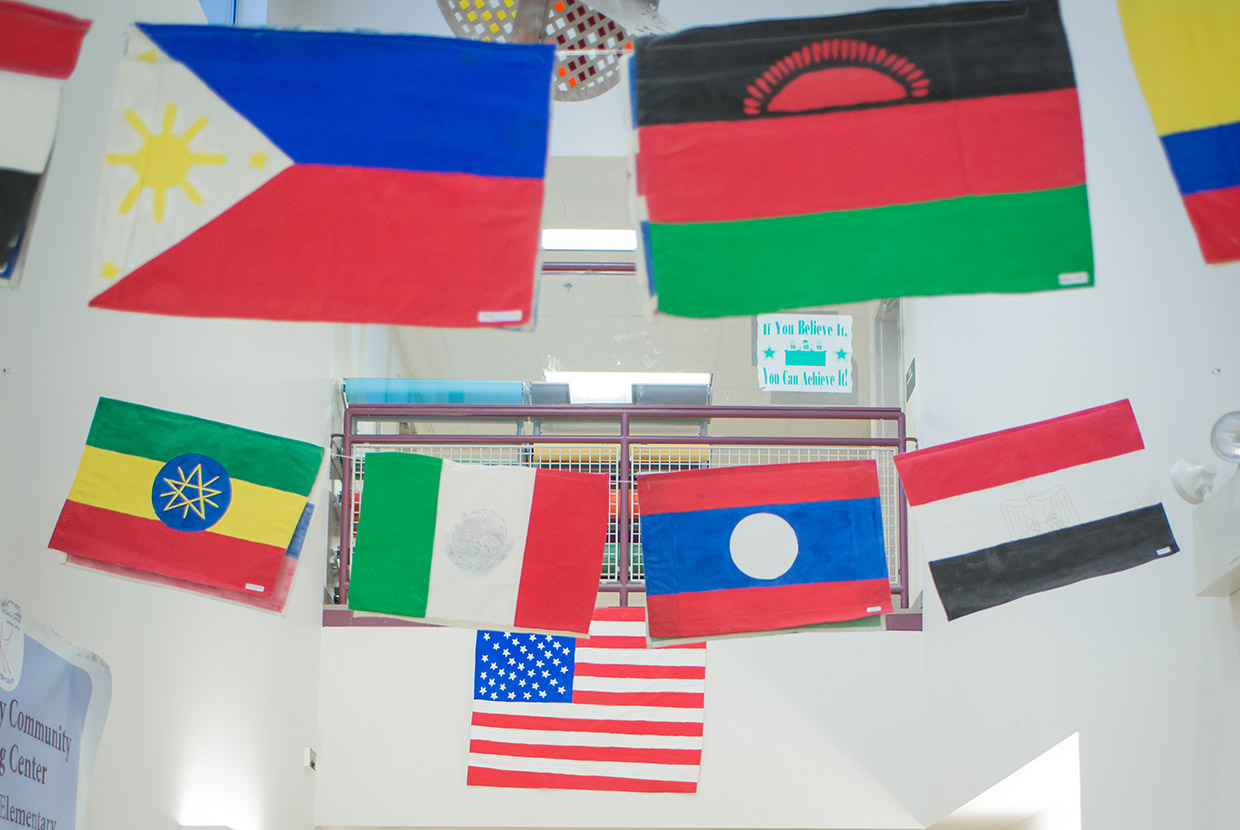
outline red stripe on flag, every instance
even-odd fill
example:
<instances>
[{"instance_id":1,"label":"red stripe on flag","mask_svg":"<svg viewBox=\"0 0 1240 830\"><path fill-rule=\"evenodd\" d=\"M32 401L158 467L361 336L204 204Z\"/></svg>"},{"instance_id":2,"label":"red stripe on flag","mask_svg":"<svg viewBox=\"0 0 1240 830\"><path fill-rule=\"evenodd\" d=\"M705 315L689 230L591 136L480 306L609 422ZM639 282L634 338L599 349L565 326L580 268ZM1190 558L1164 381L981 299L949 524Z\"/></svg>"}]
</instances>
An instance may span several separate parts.
<instances>
[{"instance_id":1,"label":"red stripe on flag","mask_svg":"<svg viewBox=\"0 0 1240 830\"><path fill-rule=\"evenodd\" d=\"M1080 185L1085 179L1079 102L1075 88L1051 91L745 121L699 122L641 127L638 134L650 221L666 223L733 221L764 217L799 215L933 201L964 196L1030 192Z\"/></svg>"},{"instance_id":2,"label":"red stripe on flag","mask_svg":"<svg viewBox=\"0 0 1240 830\"><path fill-rule=\"evenodd\" d=\"M497 770L480 767L470 766L468 770L467 785L521 788L577 789L601 791L696 793L697 782L686 782L651 780L596 776L578 776L562 774Z\"/></svg>"},{"instance_id":3,"label":"red stripe on flag","mask_svg":"<svg viewBox=\"0 0 1240 830\"><path fill-rule=\"evenodd\" d=\"M626 762L653 764L700 764L702 750L617 747L603 747L548 745L513 743L482 740L470 740L470 751L481 754L573 760Z\"/></svg>"},{"instance_id":4,"label":"red stripe on flag","mask_svg":"<svg viewBox=\"0 0 1240 830\"><path fill-rule=\"evenodd\" d=\"M1219 263L1240 260L1240 186L1217 190L1197 192L1183 198L1191 222L1196 232L1204 259L1208 263Z\"/></svg>"},{"instance_id":5,"label":"red stripe on flag","mask_svg":"<svg viewBox=\"0 0 1240 830\"><path fill-rule=\"evenodd\" d=\"M742 467L642 475L638 483L643 515L766 505L880 497L876 462L869 461L819 462Z\"/></svg>"},{"instance_id":6,"label":"red stripe on flag","mask_svg":"<svg viewBox=\"0 0 1240 830\"><path fill-rule=\"evenodd\" d=\"M649 635L656 638L692 637L790 628L827 622L845 621L892 611L890 583L884 579L732 589L669 595L648 595Z\"/></svg>"},{"instance_id":7,"label":"red stripe on flag","mask_svg":"<svg viewBox=\"0 0 1240 830\"><path fill-rule=\"evenodd\" d=\"M910 506L915 506L1028 478L1141 450L1144 446L1130 403L1124 400L1039 422L895 456L894 460Z\"/></svg>"},{"instance_id":8,"label":"red stripe on flag","mask_svg":"<svg viewBox=\"0 0 1240 830\"><path fill-rule=\"evenodd\" d=\"M578 648L597 648L620 649L646 649L646 642L644 637L632 637L595 635L585 639L579 639Z\"/></svg>"},{"instance_id":9,"label":"red stripe on flag","mask_svg":"<svg viewBox=\"0 0 1240 830\"><path fill-rule=\"evenodd\" d=\"M599 621L610 621L645 622L645 617L644 607L638 606L618 607L596 608L593 614L593 619Z\"/></svg>"},{"instance_id":10,"label":"red stripe on flag","mask_svg":"<svg viewBox=\"0 0 1240 830\"><path fill-rule=\"evenodd\" d=\"M546 717L474 712L471 723L478 726L488 726L515 729L643 735L684 736L703 736L703 724L699 722L681 722L626 720L589 719Z\"/></svg>"},{"instance_id":11,"label":"red stripe on flag","mask_svg":"<svg viewBox=\"0 0 1240 830\"><path fill-rule=\"evenodd\" d=\"M704 693L668 692L614 692L574 691L572 702L576 704L586 704L620 706L644 706L678 708L704 708Z\"/></svg>"},{"instance_id":12,"label":"red stripe on flag","mask_svg":"<svg viewBox=\"0 0 1240 830\"><path fill-rule=\"evenodd\" d=\"M519 628L587 633L596 599L605 548L609 505L609 484L607 475L538 469L536 473L530 517L513 625Z\"/></svg>"},{"instance_id":13,"label":"red stripe on flag","mask_svg":"<svg viewBox=\"0 0 1240 830\"><path fill-rule=\"evenodd\" d=\"M23 3L0 0L0 69L51 78L68 79L77 64L82 41L93 21Z\"/></svg>"},{"instance_id":14,"label":"red stripe on flag","mask_svg":"<svg viewBox=\"0 0 1240 830\"><path fill-rule=\"evenodd\" d=\"M608 664L582 663L577 662L574 671L577 677L616 677L662 679L705 679L705 666L675 666Z\"/></svg>"},{"instance_id":15,"label":"red stripe on flag","mask_svg":"<svg viewBox=\"0 0 1240 830\"><path fill-rule=\"evenodd\" d=\"M192 533L173 530L155 519L148 519L66 500L49 544L51 548L70 554L182 580L265 596L274 592L285 555L285 549L229 537L205 531ZM263 591L246 591L246 584L262 586Z\"/></svg>"},{"instance_id":16,"label":"red stripe on flag","mask_svg":"<svg viewBox=\"0 0 1240 830\"><path fill-rule=\"evenodd\" d=\"M287 169L208 224L92 299L90 306L173 315L465 327L479 327L479 312L520 311L520 319L504 319L505 325L529 321L543 197L543 180L317 165L297 165Z\"/></svg>"}]
</instances>

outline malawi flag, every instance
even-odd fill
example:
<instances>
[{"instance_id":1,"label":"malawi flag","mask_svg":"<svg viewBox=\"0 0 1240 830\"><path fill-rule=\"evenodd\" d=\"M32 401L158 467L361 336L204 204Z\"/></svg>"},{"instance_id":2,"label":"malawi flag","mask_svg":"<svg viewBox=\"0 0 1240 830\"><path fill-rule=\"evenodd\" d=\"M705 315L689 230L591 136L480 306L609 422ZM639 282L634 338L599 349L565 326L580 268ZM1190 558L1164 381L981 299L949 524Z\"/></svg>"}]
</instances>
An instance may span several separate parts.
<instances>
[{"instance_id":1,"label":"malawi flag","mask_svg":"<svg viewBox=\"0 0 1240 830\"><path fill-rule=\"evenodd\" d=\"M1143 441L1128 400L1040 422L894 457L938 592L949 620L1026 596L1097 576L1121 571L1179 551L1146 464Z\"/></svg>"},{"instance_id":2,"label":"malawi flag","mask_svg":"<svg viewBox=\"0 0 1240 830\"><path fill-rule=\"evenodd\" d=\"M89 20L23 3L0 0L0 97L5 111L0 120L0 284L16 284L19 247L33 209L36 193L47 164L56 131L61 88L76 66L82 41L91 24Z\"/></svg>"},{"instance_id":3,"label":"malawi flag","mask_svg":"<svg viewBox=\"0 0 1240 830\"><path fill-rule=\"evenodd\" d=\"M528 322L538 249L549 117L552 47L544 45L505 45L436 37L141 24L130 30L127 52L120 69L104 167L94 265L95 307L180 315L471 327Z\"/></svg>"},{"instance_id":4,"label":"malawi flag","mask_svg":"<svg viewBox=\"0 0 1240 830\"><path fill-rule=\"evenodd\" d=\"M348 605L354 610L398 615L469 627L487 627L587 634L597 593L608 526L609 484L607 475L496 465L467 464L413 454L369 453L364 461L364 489L348 589Z\"/></svg>"},{"instance_id":5,"label":"malawi flag","mask_svg":"<svg viewBox=\"0 0 1240 830\"><path fill-rule=\"evenodd\" d=\"M877 467L873 461L847 461L729 468L646 475L640 478L641 522L650 638L675 639L775 630L855 619L892 612L891 593L883 537Z\"/></svg>"},{"instance_id":6,"label":"malawi flag","mask_svg":"<svg viewBox=\"0 0 1240 830\"><path fill-rule=\"evenodd\" d=\"M266 596L273 595L322 460L323 450L315 445L108 398L99 399L79 468L49 545L73 556L203 585Z\"/></svg>"},{"instance_id":7,"label":"malawi flag","mask_svg":"<svg viewBox=\"0 0 1240 830\"><path fill-rule=\"evenodd\" d=\"M1071 60L1056 0L1012 0L1008 2L971 2L812 19L770 21L692 30L636 40L633 82L637 133L637 187L647 212L646 261L662 312L695 317L748 314L897 296L984 292L1021 292L1091 284L1093 267L1079 109Z\"/></svg>"},{"instance_id":8,"label":"malawi flag","mask_svg":"<svg viewBox=\"0 0 1240 830\"><path fill-rule=\"evenodd\" d=\"M1240 75L1240 5L1233 0L1119 0L1121 19L1136 72L1206 262L1215 263L1240 260L1240 97L1235 86Z\"/></svg>"}]
</instances>

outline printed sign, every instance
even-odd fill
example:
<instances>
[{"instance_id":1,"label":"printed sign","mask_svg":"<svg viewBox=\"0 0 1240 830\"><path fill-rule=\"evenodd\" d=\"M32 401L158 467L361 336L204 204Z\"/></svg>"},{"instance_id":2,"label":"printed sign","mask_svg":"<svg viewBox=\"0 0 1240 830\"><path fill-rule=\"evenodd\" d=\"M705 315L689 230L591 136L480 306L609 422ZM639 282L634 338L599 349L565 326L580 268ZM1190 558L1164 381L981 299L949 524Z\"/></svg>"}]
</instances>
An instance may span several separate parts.
<instances>
[{"instance_id":1,"label":"printed sign","mask_svg":"<svg viewBox=\"0 0 1240 830\"><path fill-rule=\"evenodd\" d=\"M757 316L757 360L760 389L814 393L850 393L852 389L852 317L847 315L814 315L775 314Z\"/></svg>"},{"instance_id":2,"label":"printed sign","mask_svg":"<svg viewBox=\"0 0 1240 830\"><path fill-rule=\"evenodd\" d=\"M40 624L22 618L20 605L0 597L0 822L42 830L73 830L84 826L89 778L110 700L111 680L109 666L92 652L77 648Z\"/></svg>"}]
</instances>

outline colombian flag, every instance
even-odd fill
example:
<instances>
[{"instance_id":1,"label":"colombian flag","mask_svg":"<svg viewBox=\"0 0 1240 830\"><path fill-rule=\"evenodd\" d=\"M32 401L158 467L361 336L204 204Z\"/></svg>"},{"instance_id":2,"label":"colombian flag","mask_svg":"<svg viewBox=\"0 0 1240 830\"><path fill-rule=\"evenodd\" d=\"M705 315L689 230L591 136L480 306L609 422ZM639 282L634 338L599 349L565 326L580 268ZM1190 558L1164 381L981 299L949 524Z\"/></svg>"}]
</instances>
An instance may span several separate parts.
<instances>
[{"instance_id":1,"label":"colombian flag","mask_svg":"<svg viewBox=\"0 0 1240 830\"><path fill-rule=\"evenodd\" d=\"M859 619L892 611L891 592L884 546L877 467L873 460L759 466L653 474L639 478L642 508L641 525L650 638L677 639L774 630Z\"/></svg>"},{"instance_id":2,"label":"colombian flag","mask_svg":"<svg viewBox=\"0 0 1240 830\"><path fill-rule=\"evenodd\" d=\"M1232 0L1120 0L1119 5L1128 47L1157 130L1206 262L1219 263L1240 259L1240 96L1236 84L1240 74L1240 4Z\"/></svg>"},{"instance_id":3,"label":"colombian flag","mask_svg":"<svg viewBox=\"0 0 1240 830\"><path fill-rule=\"evenodd\" d=\"M267 596L275 591L287 550L294 539L322 459L323 449L314 445L103 397L97 406L79 468L49 546L74 556L204 585Z\"/></svg>"},{"instance_id":4,"label":"colombian flag","mask_svg":"<svg viewBox=\"0 0 1240 830\"><path fill-rule=\"evenodd\" d=\"M509 45L420 36L140 24L132 28L117 84L101 192L94 267L95 307L178 315L467 327L529 322L538 248L549 119L552 46Z\"/></svg>"},{"instance_id":5,"label":"colombian flag","mask_svg":"<svg viewBox=\"0 0 1240 830\"><path fill-rule=\"evenodd\" d=\"M1079 107L1071 59L1056 0L1013 0L1009 2L972 2L811 19L757 22L637 39L634 58L637 187L648 217L643 240L659 311L693 317L736 315L888 297L978 292L1021 292L1092 284L1093 266Z\"/></svg>"}]
</instances>

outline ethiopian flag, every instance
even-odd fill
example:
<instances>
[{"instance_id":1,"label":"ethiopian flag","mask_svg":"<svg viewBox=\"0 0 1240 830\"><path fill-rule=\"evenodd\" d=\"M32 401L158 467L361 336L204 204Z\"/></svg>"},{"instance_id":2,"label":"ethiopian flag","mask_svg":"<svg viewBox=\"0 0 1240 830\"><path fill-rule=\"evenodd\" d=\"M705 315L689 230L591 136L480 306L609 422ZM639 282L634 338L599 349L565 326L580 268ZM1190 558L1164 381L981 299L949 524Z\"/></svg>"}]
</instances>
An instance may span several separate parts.
<instances>
[{"instance_id":1,"label":"ethiopian flag","mask_svg":"<svg viewBox=\"0 0 1240 830\"><path fill-rule=\"evenodd\" d=\"M287 549L292 542L322 460L322 447L113 399L99 399L79 468L49 545L70 555L204 585L267 596L275 590Z\"/></svg>"},{"instance_id":2,"label":"ethiopian flag","mask_svg":"<svg viewBox=\"0 0 1240 830\"><path fill-rule=\"evenodd\" d=\"M608 530L609 484L607 475L504 465L471 464L406 453L369 453L364 460L363 495L348 589L348 605L354 610L398 615L475 628L492 627L587 635L595 603Z\"/></svg>"},{"instance_id":3,"label":"ethiopian flag","mask_svg":"<svg viewBox=\"0 0 1240 830\"><path fill-rule=\"evenodd\" d=\"M1128 47L1151 114L1205 260L1212 263L1240 260L1240 96L1235 85L1240 75L1240 5L1234 0L1120 0L1119 7Z\"/></svg>"},{"instance_id":4,"label":"ethiopian flag","mask_svg":"<svg viewBox=\"0 0 1240 830\"><path fill-rule=\"evenodd\" d=\"M972 2L810 19L754 22L637 39L632 80L637 136L636 185L646 213L645 258L661 312L693 317L738 315L886 297L981 292L1021 292L1092 284L1093 265L1079 106L1068 46L1056 0L1014 0L1007 2Z\"/></svg>"}]
</instances>

